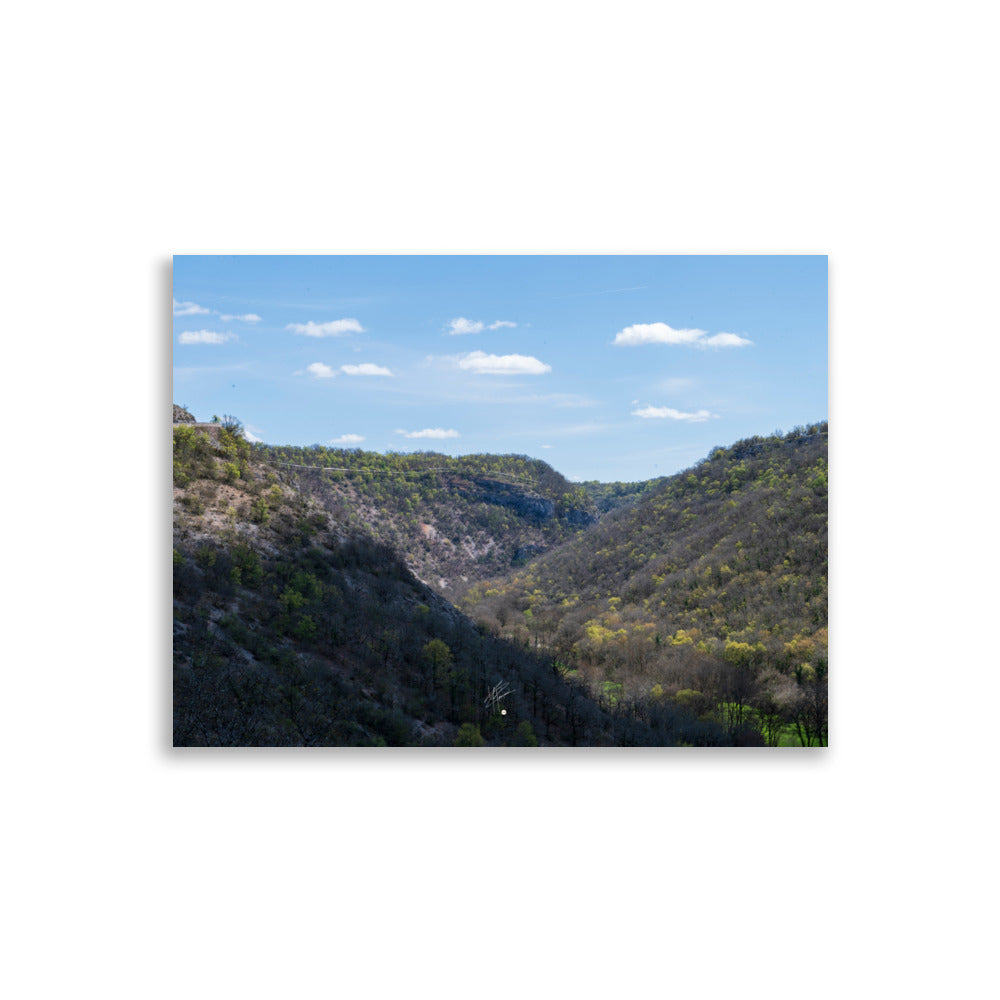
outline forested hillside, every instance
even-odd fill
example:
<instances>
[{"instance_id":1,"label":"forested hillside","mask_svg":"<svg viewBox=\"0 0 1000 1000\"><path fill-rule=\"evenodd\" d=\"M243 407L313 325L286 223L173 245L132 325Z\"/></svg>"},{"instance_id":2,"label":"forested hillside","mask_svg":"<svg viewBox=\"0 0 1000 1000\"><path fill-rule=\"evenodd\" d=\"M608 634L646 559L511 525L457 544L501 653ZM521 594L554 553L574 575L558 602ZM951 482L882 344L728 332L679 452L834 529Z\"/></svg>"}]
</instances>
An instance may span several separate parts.
<instances>
[{"instance_id":1,"label":"forested hillside","mask_svg":"<svg viewBox=\"0 0 1000 1000\"><path fill-rule=\"evenodd\" d=\"M676 703L598 699L549 654L493 637L416 579L396 553L371 536L345 493L333 513L293 485L285 467L267 465L242 437L238 422L227 417L209 433L191 424L174 426L174 742L176 746L728 745L734 737L716 722ZM537 484L517 501L548 500L555 509L543 520L567 531L581 498ZM511 467L505 458L502 469L474 462L465 479L485 479ZM436 489L450 493L470 489L455 478L438 478ZM386 488L386 506L404 505L411 495ZM483 500L489 510L506 505Z\"/></svg>"},{"instance_id":2,"label":"forested hillside","mask_svg":"<svg viewBox=\"0 0 1000 1000\"><path fill-rule=\"evenodd\" d=\"M602 491L590 488L603 507L617 498L627 502L586 533L511 574L476 585L461 604L487 630L550 652L606 700L644 698L687 706L751 742L823 744L826 740L827 612L827 423L768 438L755 437L715 451L696 467L638 490L635 484L611 484Z\"/></svg>"},{"instance_id":3,"label":"forested hillside","mask_svg":"<svg viewBox=\"0 0 1000 1000\"><path fill-rule=\"evenodd\" d=\"M355 449L331 449L316 445L308 448L257 445L254 456L287 474L297 488L313 497L339 521L363 530L398 553L417 576L454 602L477 580L496 575L560 544L597 520L597 510L589 493L580 485L571 483L544 462L517 455L469 455L456 458L430 452L413 454L368 452Z\"/></svg>"},{"instance_id":4,"label":"forested hillside","mask_svg":"<svg viewBox=\"0 0 1000 1000\"><path fill-rule=\"evenodd\" d=\"M586 481L579 484L591 499L600 515L629 506L654 490L664 481L665 477L639 482L618 482L604 483L597 481Z\"/></svg>"}]
</instances>

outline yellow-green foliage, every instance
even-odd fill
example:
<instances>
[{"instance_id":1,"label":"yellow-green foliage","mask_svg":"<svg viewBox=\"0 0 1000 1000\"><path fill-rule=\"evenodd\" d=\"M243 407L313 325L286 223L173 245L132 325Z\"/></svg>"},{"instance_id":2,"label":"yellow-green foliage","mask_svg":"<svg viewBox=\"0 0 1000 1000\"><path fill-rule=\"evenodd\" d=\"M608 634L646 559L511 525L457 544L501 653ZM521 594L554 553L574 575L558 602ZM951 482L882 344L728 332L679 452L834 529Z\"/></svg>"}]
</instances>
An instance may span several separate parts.
<instances>
[{"instance_id":1,"label":"yellow-green foliage","mask_svg":"<svg viewBox=\"0 0 1000 1000\"><path fill-rule=\"evenodd\" d=\"M212 446L206 434L187 424L178 424L173 431L173 470L174 486L185 487L193 480L202 477L211 477L213 474Z\"/></svg>"},{"instance_id":2,"label":"yellow-green foliage","mask_svg":"<svg viewBox=\"0 0 1000 1000\"><path fill-rule=\"evenodd\" d=\"M460 727L457 734L454 745L460 747L466 746L471 747L480 747L484 745L485 741L480 731L479 726L473 723L463 723Z\"/></svg>"},{"instance_id":3,"label":"yellow-green foliage","mask_svg":"<svg viewBox=\"0 0 1000 1000\"><path fill-rule=\"evenodd\" d=\"M598 502L620 505L614 515L531 564L530 605L537 635L546 636L557 655L585 657L594 663L645 671L653 663L695 664L697 657L730 665L773 666L784 671L804 662L819 666L826 662L825 631L827 620L827 424L819 424L766 438L751 438L715 451L694 469L638 488L635 484L613 484L591 489ZM529 590L520 578L510 576L485 582L462 606L473 616L496 619L496 609L511 605L521 610L529 604ZM655 642L638 625L652 622Z\"/></svg>"}]
</instances>

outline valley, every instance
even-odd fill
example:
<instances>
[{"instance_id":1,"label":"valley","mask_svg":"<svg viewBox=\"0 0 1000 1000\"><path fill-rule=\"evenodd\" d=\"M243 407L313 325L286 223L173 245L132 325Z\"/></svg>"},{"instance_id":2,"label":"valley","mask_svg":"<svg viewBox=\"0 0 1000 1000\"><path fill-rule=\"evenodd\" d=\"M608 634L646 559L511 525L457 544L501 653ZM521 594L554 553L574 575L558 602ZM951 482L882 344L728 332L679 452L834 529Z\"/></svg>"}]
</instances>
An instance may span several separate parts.
<instances>
[{"instance_id":1,"label":"valley","mask_svg":"<svg viewBox=\"0 0 1000 1000\"><path fill-rule=\"evenodd\" d=\"M720 448L686 472L642 483L572 483L545 463L522 455L446 455L249 445L236 418L222 418L216 431L195 425L174 410L175 745L818 746L827 742L827 424L817 424ZM498 684L507 692L501 706L486 699Z\"/></svg>"}]
</instances>

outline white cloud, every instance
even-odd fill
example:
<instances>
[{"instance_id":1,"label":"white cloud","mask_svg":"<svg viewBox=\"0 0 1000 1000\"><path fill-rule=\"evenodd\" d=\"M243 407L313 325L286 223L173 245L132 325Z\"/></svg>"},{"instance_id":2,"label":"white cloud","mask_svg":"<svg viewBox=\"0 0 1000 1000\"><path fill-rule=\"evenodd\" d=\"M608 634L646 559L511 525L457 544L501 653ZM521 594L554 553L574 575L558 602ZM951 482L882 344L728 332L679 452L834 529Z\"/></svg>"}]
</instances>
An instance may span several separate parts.
<instances>
[{"instance_id":1,"label":"white cloud","mask_svg":"<svg viewBox=\"0 0 1000 1000\"><path fill-rule=\"evenodd\" d=\"M715 416L706 410L700 410L694 413L687 413L668 407L645 406L632 411L632 415L648 419L668 419L692 422L702 422Z\"/></svg>"},{"instance_id":2,"label":"white cloud","mask_svg":"<svg viewBox=\"0 0 1000 1000\"><path fill-rule=\"evenodd\" d=\"M336 438L330 439L328 443L332 445L355 445L364 441L365 437L357 434L349 433L340 436Z\"/></svg>"},{"instance_id":3,"label":"white cloud","mask_svg":"<svg viewBox=\"0 0 1000 1000\"><path fill-rule=\"evenodd\" d=\"M179 336L179 342L182 344L221 344L229 341L238 339L235 334L228 332L224 333L206 330L188 331L182 332Z\"/></svg>"},{"instance_id":4,"label":"white cloud","mask_svg":"<svg viewBox=\"0 0 1000 1000\"><path fill-rule=\"evenodd\" d=\"M307 371L317 378L332 378L337 375L333 368L323 363L316 362L307 366Z\"/></svg>"},{"instance_id":5,"label":"white cloud","mask_svg":"<svg viewBox=\"0 0 1000 1000\"><path fill-rule=\"evenodd\" d=\"M494 330L501 328L515 328L517 323L506 320L498 320L487 325L478 320L474 321L463 317L457 317L449 322L447 332L451 335L476 334L481 332L485 329Z\"/></svg>"},{"instance_id":6,"label":"white cloud","mask_svg":"<svg viewBox=\"0 0 1000 1000\"><path fill-rule=\"evenodd\" d=\"M430 428L417 431L413 431L397 430L396 433L410 439L441 439L456 438L460 436L458 431L451 429L447 430L439 428Z\"/></svg>"},{"instance_id":7,"label":"white cloud","mask_svg":"<svg viewBox=\"0 0 1000 1000\"><path fill-rule=\"evenodd\" d=\"M515 354L500 356L477 351L457 358L458 368L476 373L509 375L510 374L543 374L551 371L551 366L534 357Z\"/></svg>"},{"instance_id":8,"label":"white cloud","mask_svg":"<svg viewBox=\"0 0 1000 1000\"><path fill-rule=\"evenodd\" d=\"M706 336L706 331L695 329L675 329L664 323L658 323L648 324L636 324L625 328L617 334L614 341L615 345L634 345L652 343L681 344L691 344Z\"/></svg>"},{"instance_id":9,"label":"white cloud","mask_svg":"<svg viewBox=\"0 0 1000 1000\"><path fill-rule=\"evenodd\" d=\"M369 363L363 363L356 365L343 365L340 370L349 375L356 376L391 376L394 374L387 368Z\"/></svg>"},{"instance_id":10,"label":"white cloud","mask_svg":"<svg viewBox=\"0 0 1000 1000\"><path fill-rule=\"evenodd\" d=\"M261 316L251 313L249 314L236 315L228 314L220 314L220 319L225 322L238 321L252 323L256 323L261 321Z\"/></svg>"},{"instance_id":11,"label":"white cloud","mask_svg":"<svg viewBox=\"0 0 1000 1000\"><path fill-rule=\"evenodd\" d=\"M631 346L654 343L691 346L702 348L709 347L736 347L748 345L753 342L734 334L722 333L709 336L706 331L698 329L675 329L664 323L659 322L650 324L637 324L626 327L615 335L614 344Z\"/></svg>"},{"instance_id":12,"label":"white cloud","mask_svg":"<svg viewBox=\"0 0 1000 1000\"><path fill-rule=\"evenodd\" d=\"M484 328L484 324L480 321L471 321L461 316L450 321L447 332L451 335L473 334L481 332Z\"/></svg>"},{"instance_id":13,"label":"white cloud","mask_svg":"<svg viewBox=\"0 0 1000 1000\"><path fill-rule=\"evenodd\" d=\"M207 308L200 306L192 302L180 302L173 298L173 315L178 316L183 316L203 314L208 314L212 311Z\"/></svg>"},{"instance_id":14,"label":"white cloud","mask_svg":"<svg viewBox=\"0 0 1000 1000\"><path fill-rule=\"evenodd\" d=\"M752 344L752 341L735 334L722 332L707 338L697 346L722 347L738 347Z\"/></svg>"},{"instance_id":15,"label":"white cloud","mask_svg":"<svg viewBox=\"0 0 1000 1000\"><path fill-rule=\"evenodd\" d=\"M318 324L311 320L304 324L292 323L287 325L285 329L297 334L318 338L323 337L334 337L343 336L352 333L366 332L357 319L351 318L346 318Z\"/></svg>"},{"instance_id":16,"label":"white cloud","mask_svg":"<svg viewBox=\"0 0 1000 1000\"><path fill-rule=\"evenodd\" d=\"M263 439L252 432L248 427L244 426L243 433L244 438L251 443L262 443Z\"/></svg>"}]
</instances>

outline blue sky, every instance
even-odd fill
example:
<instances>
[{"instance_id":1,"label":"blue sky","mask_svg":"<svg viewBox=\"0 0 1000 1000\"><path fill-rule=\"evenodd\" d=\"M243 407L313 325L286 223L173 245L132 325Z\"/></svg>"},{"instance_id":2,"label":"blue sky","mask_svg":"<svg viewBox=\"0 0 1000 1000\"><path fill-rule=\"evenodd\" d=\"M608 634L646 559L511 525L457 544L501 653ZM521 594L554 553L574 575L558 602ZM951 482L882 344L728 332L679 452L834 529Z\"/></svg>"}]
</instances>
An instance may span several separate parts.
<instances>
[{"instance_id":1,"label":"blue sky","mask_svg":"<svg viewBox=\"0 0 1000 1000\"><path fill-rule=\"evenodd\" d=\"M718 445L827 418L827 258L823 256L652 256L648 255L406 256L184 256L173 257L174 402L186 404L199 421L230 413L243 420L250 438L276 444L320 444L380 451L431 450L453 455L481 452L526 454L544 460L571 479L642 480L686 469Z\"/></svg>"}]
</instances>

